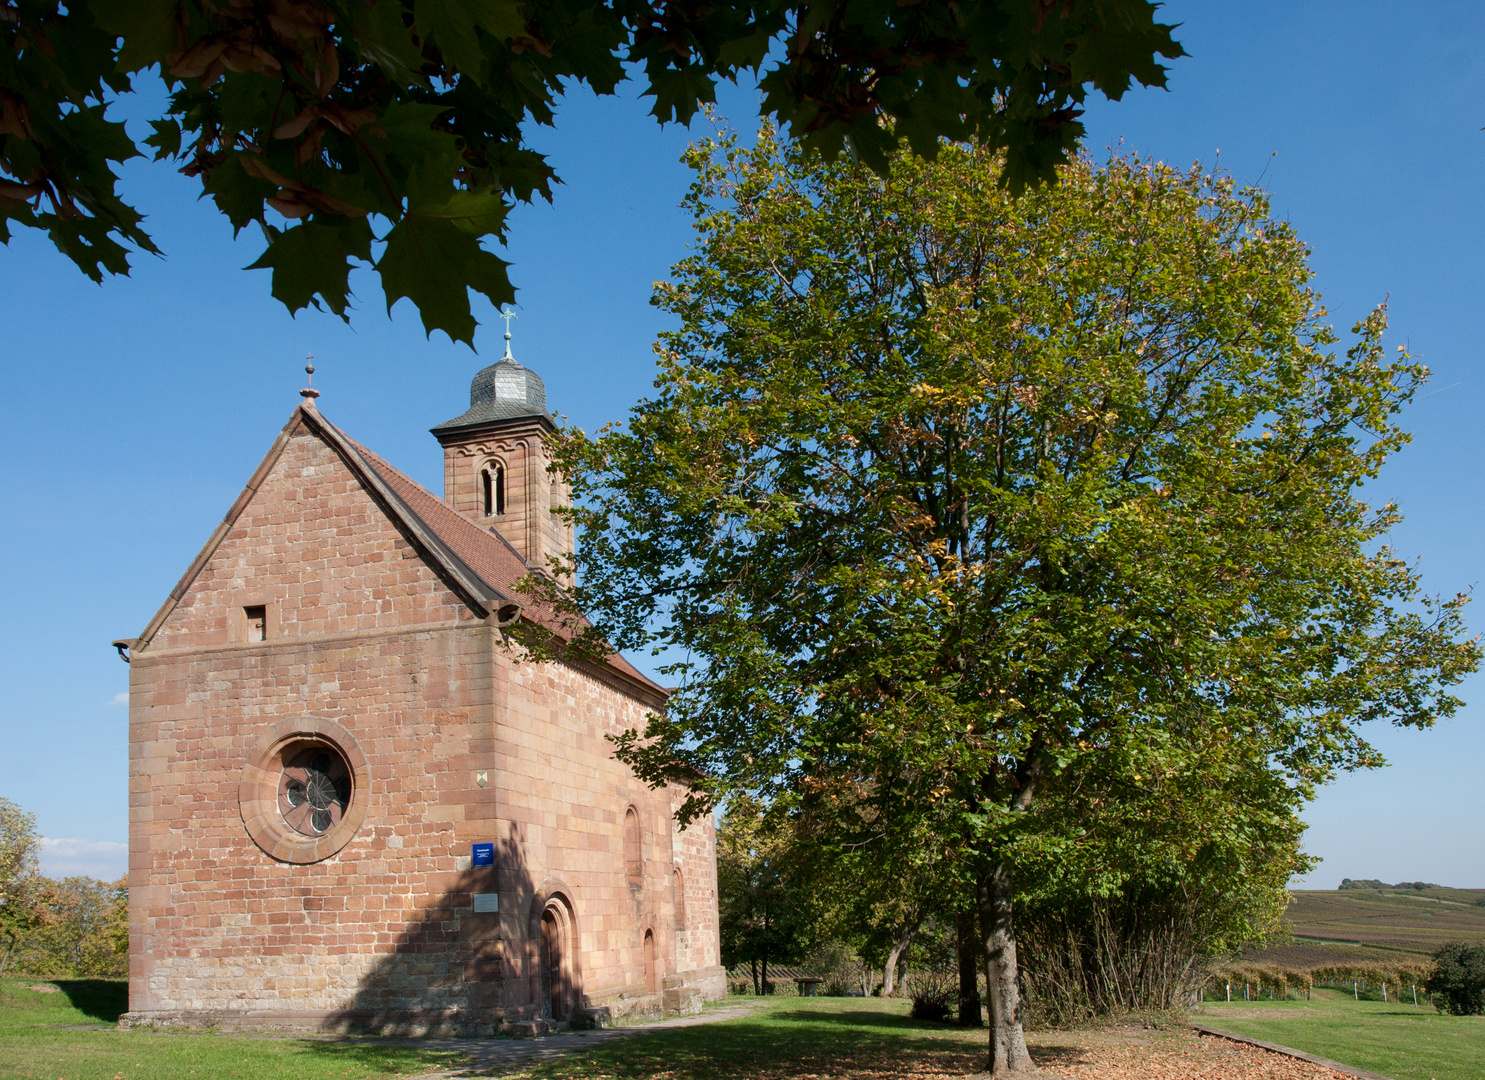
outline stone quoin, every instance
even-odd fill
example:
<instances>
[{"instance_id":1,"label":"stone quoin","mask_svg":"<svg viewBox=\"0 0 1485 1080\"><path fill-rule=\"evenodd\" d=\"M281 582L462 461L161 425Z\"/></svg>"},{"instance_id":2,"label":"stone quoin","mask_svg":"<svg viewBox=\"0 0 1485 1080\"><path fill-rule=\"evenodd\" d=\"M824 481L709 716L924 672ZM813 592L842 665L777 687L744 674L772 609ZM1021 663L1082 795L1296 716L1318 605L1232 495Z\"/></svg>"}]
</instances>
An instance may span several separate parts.
<instances>
[{"instance_id":1,"label":"stone quoin","mask_svg":"<svg viewBox=\"0 0 1485 1080\"><path fill-rule=\"evenodd\" d=\"M719 954L714 826L706 816L682 830L675 819L684 791L648 788L614 757L608 735L641 725L667 694L617 655L606 664L524 662L505 632L514 620L546 617L523 607L515 582L572 549L572 528L551 511L570 497L547 457L552 425L541 380L509 355L474 376L470 410L432 431L444 449L444 499L439 499L326 421L309 390L217 530L140 636L114 643L130 665L130 1009L122 1025L439 1034L529 1033L695 1009L726 992Z\"/></svg>"}]
</instances>

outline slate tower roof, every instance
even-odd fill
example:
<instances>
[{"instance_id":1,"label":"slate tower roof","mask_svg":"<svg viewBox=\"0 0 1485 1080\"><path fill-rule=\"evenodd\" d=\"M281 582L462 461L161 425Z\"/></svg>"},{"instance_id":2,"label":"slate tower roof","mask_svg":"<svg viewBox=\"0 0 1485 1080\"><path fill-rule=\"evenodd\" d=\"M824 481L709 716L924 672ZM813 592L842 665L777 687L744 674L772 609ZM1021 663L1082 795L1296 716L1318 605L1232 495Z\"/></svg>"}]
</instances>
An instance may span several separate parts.
<instances>
[{"instance_id":1,"label":"slate tower roof","mask_svg":"<svg viewBox=\"0 0 1485 1080\"><path fill-rule=\"evenodd\" d=\"M546 406L546 393L543 379L508 355L495 363L478 371L472 379L470 391L470 408L462 414L433 428L432 433L439 435L514 419L535 418L551 423Z\"/></svg>"}]
</instances>

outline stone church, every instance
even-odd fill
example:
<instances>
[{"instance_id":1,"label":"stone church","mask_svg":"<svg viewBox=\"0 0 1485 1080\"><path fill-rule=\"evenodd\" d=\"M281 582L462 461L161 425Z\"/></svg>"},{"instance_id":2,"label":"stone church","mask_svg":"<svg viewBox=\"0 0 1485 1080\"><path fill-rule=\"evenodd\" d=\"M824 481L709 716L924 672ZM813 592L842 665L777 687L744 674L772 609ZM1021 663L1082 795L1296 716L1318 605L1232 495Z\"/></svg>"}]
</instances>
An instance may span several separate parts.
<instances>
[{"instance_id":1,"label":"stone church","mask_svg":"<svg viewBox=\"0 0 1485 1080\"><path fill-rule=\"evenodd\" d=\"M573 544L572 529L552 512L569 494L549 465L547 439L554 430L540 377L510 357L475 374L468 411L432 430L445 454L442 500L328 422L311 388L202 550L139 637L114 642L130 665L130 1011L121 1023L275 1029L485 1034L601 1024L626 1016L692 1011L726 992L719 954L714 826L707 817L682 830L674 820L684 792L649 788L613 757L608 735L636 726L665 705L666 692L617 656L605 664L524 662L505 630L543 613L523 608L515 582Z\"/></svg>"}]
</instances>

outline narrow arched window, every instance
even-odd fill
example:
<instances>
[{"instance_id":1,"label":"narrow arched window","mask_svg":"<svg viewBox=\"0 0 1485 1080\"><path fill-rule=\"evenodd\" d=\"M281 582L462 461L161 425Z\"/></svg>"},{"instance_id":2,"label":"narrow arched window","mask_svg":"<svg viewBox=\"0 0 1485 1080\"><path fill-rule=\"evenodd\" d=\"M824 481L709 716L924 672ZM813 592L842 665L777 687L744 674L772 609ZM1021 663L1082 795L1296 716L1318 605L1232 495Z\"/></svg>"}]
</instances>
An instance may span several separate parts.
<instances>
[{"instance_id":1,"label":"narrow arched window","mask_svg":"<svg viewBox=\"0 0 1485 1080\"><path fill-rule=\"evenodd\" d=\"M653 930L646 929L643 939L643 954L644 976L647 988L650 993L658 993L660 989L658 973L658 961L656 944Z\"/></svg>"},{"instance_id":2,"label":"narrow arched window","mask_svg":"<svg viewBox=\"0 0 1485 1080\"><path fill-rule=\"evenodd\" d=\"M481 470L480 478L482 515L487 517L503 515L505 511L505 471L503 467L492 463Z\"/></svg>"},{"instance_id":3,"label":"narrow arched window","mask_svg":"<svg viewBox=\"0 0 1485 1080\"><path fill-rule=\"evenodd\" d=\"M642 884L643 872L640 825L637 811L631 806L626 811L624 821L623 841L624 847L625 873L630 884L638 885Z\"/></svg>"},{"instance_id":4,"label":"narrow arched window","mask_svg":"<svg viewBox=\"0 0 1485 1080\"><path fill-rule=\"evenodd\" d=\"M675 925L677 930L686 930L686 903L683 874L680 868L676 867L673 873L673 880Z\"/></svg>"}]
</instances>

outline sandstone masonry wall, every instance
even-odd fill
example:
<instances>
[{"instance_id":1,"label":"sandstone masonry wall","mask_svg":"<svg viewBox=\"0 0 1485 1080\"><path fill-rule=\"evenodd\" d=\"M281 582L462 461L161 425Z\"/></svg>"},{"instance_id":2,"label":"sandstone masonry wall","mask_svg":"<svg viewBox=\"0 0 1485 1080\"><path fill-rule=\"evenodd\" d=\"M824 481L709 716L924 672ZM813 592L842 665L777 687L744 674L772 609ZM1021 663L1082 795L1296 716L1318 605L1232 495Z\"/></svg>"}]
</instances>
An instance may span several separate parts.
<instances>
[{"instance_id":1,"label":"sandstone masonry wall","mask_svg":"<svg viewBox=\"0 0 1485 1080\"><path fill-rule=\"evenodd\" d=\"M555 897L571 910L574 934L573 976L587 1004L624 1010L657 1007L644 973L643 932L656 935L660 978L681 976L712 994L720 987L713 840L709 819L677 834L670 815L679 795L648 790L614 759L605 735L642 722L646 708L604 673L519 662L495 625L476 619L412 547L330 447L304 431L295 436L203 570L130 669L130 1009L146 1020L252 1017L264 1025L479 1031L540 1012L537 934L542 906ZM367 762L353 797L368 807L364 824L344 848L321 863L291 864L270 859L247 835L238 799L245 766L262 732L280 722L309 715L349 731ZM629 886L623 867L622 815L635 805L644 829L645 883ZM470 845L483 840L498 845L495 870L469 868ZM267 641L248 641L244 608L267 608ZM686 927L677 934L673 881L678 866L685 884ZM498 892L499 913L474 913L472 895Z\"/></svg>"}]
</instances>

